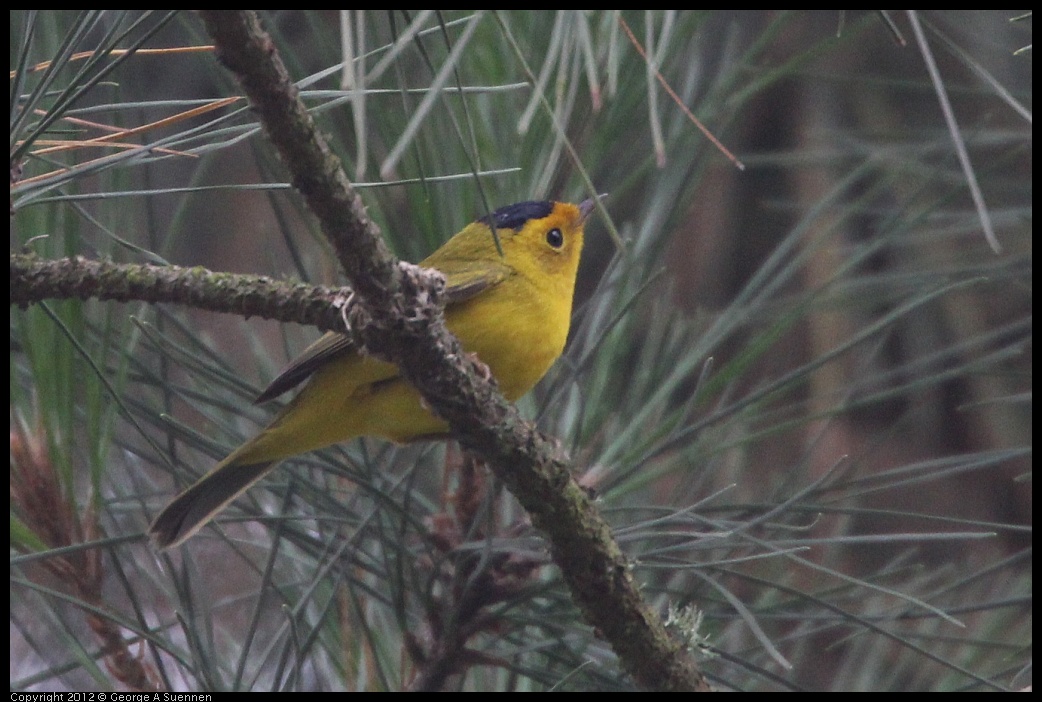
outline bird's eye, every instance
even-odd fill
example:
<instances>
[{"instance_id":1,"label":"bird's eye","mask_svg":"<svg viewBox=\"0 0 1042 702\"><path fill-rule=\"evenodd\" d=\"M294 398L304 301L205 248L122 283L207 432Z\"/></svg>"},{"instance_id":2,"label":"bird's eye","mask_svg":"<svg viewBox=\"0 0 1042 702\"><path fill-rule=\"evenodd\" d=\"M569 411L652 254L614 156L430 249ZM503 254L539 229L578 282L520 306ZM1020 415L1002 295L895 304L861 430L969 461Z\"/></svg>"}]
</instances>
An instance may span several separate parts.
<instances>
[{"instance_id":1,"label":"bird's eye","mask_svg":"<svg viewBox=\"0 0 1042 702\"><path fill-rule=\"evenodd\" d=\"M546 241L552 248L558 249L562 247L564 243L564 237L560 229L556 228L553 228L546 233Z\"/></svg>"}]
</instances>

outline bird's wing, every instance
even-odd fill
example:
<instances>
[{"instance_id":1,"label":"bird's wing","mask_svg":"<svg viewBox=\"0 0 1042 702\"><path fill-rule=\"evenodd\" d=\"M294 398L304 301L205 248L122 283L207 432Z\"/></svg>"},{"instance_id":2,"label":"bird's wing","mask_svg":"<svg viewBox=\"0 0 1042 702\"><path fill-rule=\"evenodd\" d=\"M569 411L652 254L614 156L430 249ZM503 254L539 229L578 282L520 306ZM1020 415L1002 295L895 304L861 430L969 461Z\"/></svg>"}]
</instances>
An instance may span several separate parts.
<instances>
[{"instance_id":1,"label":"bird's wing","mask_svg":"<svg viewBox=\"0 0 1042 702\"><path fill-rule=\"evenodd\" d=\"M453 260L449 261L439 261L435 267L447 277L446 296L446 310L449 314L452 306L470 299L503 282L513 272L510 267L498 261L480 261Z\"/></svg>"},{"instance_id":2,"label":"bird's wing","mask_svg":"<svg viewBox=\"0 0 1042 702\"><path fill-rule=\"evenodd\" d=\"M349 336L335 332L327 332L291 361L255 400L258 404L272 399L288 391L307 379L318 369L334 359L357 352L356 346ZM447 277L446 298L446 310L449 315L452 306L473 298L506 279L512 271L509 267L498 262L478 261L437 261L437 267Z\"/></svg>"},{"instance_id":3,"label":"bird's wing","mask_svg":"<svg viewBox=\"0 0 1042 702\"><path fill-rule=\"evenodd\" d=\"M258 404L272 399L288 391L308 378L317 370L331 360L350 353L355 353L355 346L349 335L333 332L327 332L291 361L254 401Z\"/></svg>"}]
</instances>

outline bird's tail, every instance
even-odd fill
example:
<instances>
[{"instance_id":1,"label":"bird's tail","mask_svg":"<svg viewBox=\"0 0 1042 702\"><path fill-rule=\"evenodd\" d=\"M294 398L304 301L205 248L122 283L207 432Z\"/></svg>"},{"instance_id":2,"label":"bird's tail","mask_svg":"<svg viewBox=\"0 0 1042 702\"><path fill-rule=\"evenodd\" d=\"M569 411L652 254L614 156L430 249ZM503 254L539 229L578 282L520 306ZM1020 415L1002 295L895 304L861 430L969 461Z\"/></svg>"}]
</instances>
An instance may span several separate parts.
<instances>
[{"instance_id":1,"label":"bird's tail","mask_svg":"<svg viewBox=\"0 0 1042 702\"><path fill-rule=\"evenodd\" d=\"M176 498L158 515L149 528L149 534L158 548L165 549L177 546L196 533L219 512L272 469L277 461L267 461L241 465L234 463L239 452L235 452Z\"/></svg>"}]
</instances>

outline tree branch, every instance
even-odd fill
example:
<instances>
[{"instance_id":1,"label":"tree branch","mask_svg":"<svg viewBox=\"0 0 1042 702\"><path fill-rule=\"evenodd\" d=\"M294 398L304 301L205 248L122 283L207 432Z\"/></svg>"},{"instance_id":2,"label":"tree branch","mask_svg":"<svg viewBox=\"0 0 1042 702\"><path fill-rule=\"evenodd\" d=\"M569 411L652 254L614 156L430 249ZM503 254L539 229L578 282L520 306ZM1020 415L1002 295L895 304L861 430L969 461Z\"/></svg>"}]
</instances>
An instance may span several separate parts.
<instances>
[{"instance_id":1,"label":"tree branch","mask_svg":"<svg viewBox=\"0 0 1042 702\"><path fill-rule=\"evenodd\" d=\"M339 303L346 302L351 291L346 288L330 288L302 283L292 283L261 276L213 272L201 267L160 266L147 264L122 264L78 257L54 260L44 259L33 253L21 253L10 256L10 303L24 308L34 302L50 298L130 302L135 301L182 304L210 311L311 325L325 331L344 331L344 325Z\"/></svg>"}]
</instances>

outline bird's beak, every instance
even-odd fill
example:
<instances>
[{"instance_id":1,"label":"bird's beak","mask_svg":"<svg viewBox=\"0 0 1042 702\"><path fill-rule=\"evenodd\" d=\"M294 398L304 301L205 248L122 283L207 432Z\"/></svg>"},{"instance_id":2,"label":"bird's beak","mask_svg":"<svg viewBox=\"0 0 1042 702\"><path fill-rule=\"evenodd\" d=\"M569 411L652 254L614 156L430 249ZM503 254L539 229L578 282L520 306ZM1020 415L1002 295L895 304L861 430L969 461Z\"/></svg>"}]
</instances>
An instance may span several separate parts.
<instances>
[{"instance_id":1,"label":"bird's beak","mask_svg":"<svg viewBox=\"0 0 1042 702\"><path fill-rule=\"evenodd\" d=\"M607 192L599 195L596 199L592 198L587 199L580 203L579 208L582 222L586 222L585 221L596 207L597 200L606 198L608 196Z\"/></svg>"}]
</instances>

